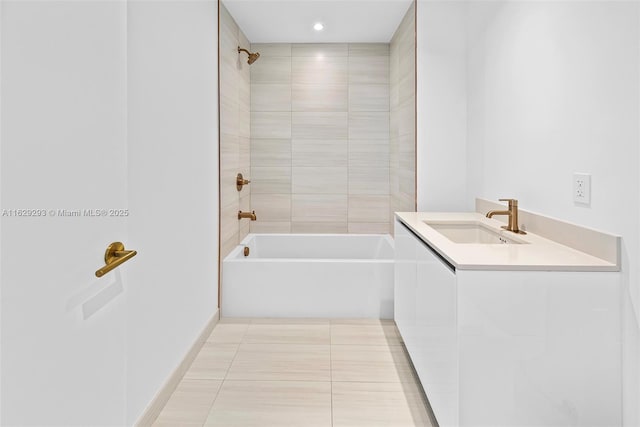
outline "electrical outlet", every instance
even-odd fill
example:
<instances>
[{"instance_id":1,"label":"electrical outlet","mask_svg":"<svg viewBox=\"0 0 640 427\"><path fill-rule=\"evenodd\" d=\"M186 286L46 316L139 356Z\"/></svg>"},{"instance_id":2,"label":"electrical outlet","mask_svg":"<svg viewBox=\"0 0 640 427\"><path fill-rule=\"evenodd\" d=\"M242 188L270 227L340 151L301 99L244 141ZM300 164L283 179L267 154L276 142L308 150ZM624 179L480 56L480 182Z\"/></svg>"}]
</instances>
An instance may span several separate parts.
<instances>
[{"instance_id":1,"label":"electrical outlet","mask_svg":"<svg viewBox=\"0 0 640 427\"><path fill-rule=\"evenodd\" d=\"M590 174L580 173L574 173L573 178L573 198L574 202L584 205L590 205L591 176Z\"/></svg>"}]
</instances>

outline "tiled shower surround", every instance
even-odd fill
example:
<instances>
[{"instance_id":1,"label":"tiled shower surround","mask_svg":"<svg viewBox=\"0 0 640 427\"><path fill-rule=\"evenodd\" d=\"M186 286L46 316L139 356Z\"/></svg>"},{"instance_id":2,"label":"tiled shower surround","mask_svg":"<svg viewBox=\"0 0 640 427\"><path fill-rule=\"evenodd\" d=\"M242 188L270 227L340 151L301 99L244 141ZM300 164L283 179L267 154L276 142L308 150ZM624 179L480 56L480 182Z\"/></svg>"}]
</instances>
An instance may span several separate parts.
<instances>
[{"instance_id":1,"label":"tiled shower surround","mask_svg":"<svg viewBox=\"0 0 640 427\"><path fill-rule=\"evenodd\" d=\"M251 224L251 232L336 233L389 233L390 192L389 137L390 113L389 44L253 44L250 50L260 52L261 57L251 68L251 205L259 219Z\"/></svg>"},{"instance_id":2,"label":"tiled shower surround","mask_svg":"<svg viewBox=\"0 0 640 427\"><path fill-rule=\"evenodd\" d=\"M249 220L238 221L237 216L238 210L250 211L250 187L245 187L240 193L236 189L236 176L239 171L248 176L250 165L250 73L245 54L239 56L237 50L238 45L248 48L249 42L224 6L220 3L220 34L219 41L220 59L219 63L220 95L220 193L221 224L220 237L222 257L226 256L249 232Z\"/></svg>"},{"instance_id":3,"label":"tiled shower surround","mask_svg":"<svg viewBox=\"0 0 640 427\"><path fill-rule=\"evenodd\" d=\"M390 46L390 204L391 212L404 212L416 210L416 109L416 74L415 1L410 7L393 37Z\"/></svg>"},{"instance_id":4,"label":"tiled shower surround","mask_svg":"<svg viewBox=\"0 0 640 427\"><path fill-rule=\"evenodd\" d=\"M249 231L260 233L392 233L392 211L415 211L415 8L411 6L390 43L298 44L250 44L222 4L220 14L221 174L221 257L226 256ZM261 53L258 60L249 67L245 54L237 55L238 45ZM252 181L239 194L235 187L235 176L239 171ZM237 220L237 210L256 210L257 221Z\"/></svg>"}]
</instances>

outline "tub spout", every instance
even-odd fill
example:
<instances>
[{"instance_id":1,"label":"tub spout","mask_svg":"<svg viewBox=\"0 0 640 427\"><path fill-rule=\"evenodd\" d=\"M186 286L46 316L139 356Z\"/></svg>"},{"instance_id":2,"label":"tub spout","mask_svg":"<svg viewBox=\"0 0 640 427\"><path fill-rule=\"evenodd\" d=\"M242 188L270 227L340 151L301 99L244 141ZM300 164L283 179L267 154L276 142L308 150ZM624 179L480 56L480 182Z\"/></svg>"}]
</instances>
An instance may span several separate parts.
<instances>
[{"instance_id":1,"label":"tub spout","mask_svg":"<svg viewBox=\"0 0 640 427\"><path fill-rule=\"evenodd\" d=\"M255 211L249 212L238 211L238 220L242 219L243 218L248 218L252 221L256 221L257 217L256 216Z\"/></svg>"}]
</instances>

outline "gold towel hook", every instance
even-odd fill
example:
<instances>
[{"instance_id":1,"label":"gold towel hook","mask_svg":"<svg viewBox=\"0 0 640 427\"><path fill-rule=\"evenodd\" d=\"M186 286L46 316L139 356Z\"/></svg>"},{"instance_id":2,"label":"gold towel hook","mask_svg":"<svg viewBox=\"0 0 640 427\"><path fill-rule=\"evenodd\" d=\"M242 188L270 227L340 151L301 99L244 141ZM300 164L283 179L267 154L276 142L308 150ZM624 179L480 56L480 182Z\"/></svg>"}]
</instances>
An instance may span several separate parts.
<instances>
[{"instance_id":1,"label":"gold towel hook","mask_svg":"<svg viewBox=\"0 0 640 427\"><path fill-rule=\"evenodd\" d=\"M107 248L105 252L104 259L106 265L95 272L96 277L101 277L105 274L127 261L136 255L138 251L132 250L125 250L124 244L120 242L112 242Z\"/></svg>"}]
</instances>

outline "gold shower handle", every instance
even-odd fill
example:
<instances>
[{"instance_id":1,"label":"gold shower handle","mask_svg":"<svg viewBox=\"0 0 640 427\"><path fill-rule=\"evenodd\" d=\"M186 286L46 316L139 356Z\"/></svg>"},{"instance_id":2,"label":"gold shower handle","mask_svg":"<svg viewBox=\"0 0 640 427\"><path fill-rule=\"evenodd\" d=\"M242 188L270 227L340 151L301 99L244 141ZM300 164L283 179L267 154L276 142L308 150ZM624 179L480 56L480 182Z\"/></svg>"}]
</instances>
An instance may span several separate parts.
<instances>
[{"instance_id":1,"label":"gold shower handle","mask_svg":"<svg viewBox=\"0 0 640 427\"><path fill-rule=\"evenodd\" d=\"M236 186L238 191L241 191L244 185L246 185L250 183L252 181L244 179L242 173L238 173L236 179Z\"/></svg>"},{"instance_id":2,"label":"gold shower handle","mask_svg":"<svg viewBox=\"0 0 640 427\"><path fill-rule=\"evenodd\" d=\"M104 259L106 265L95 272L96 277L100 277L132 258L138 253L134 250L125 250L124 244L120 242L112 242L107 248L105 252Z\"/></svg>"}]
</instances>

